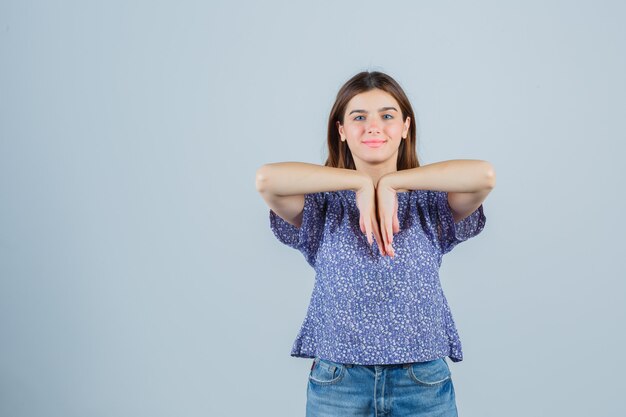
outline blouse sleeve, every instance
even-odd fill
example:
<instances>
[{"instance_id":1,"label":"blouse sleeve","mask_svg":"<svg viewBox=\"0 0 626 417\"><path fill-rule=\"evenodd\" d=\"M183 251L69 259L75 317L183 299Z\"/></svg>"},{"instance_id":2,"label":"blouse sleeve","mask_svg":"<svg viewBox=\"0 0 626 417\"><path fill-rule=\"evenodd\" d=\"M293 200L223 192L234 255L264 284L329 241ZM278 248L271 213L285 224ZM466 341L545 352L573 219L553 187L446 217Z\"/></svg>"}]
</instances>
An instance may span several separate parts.
<instances>
[{"instance_id":1,"label":"blouse sleeve","mask_svg":"<svg viewBox=\"0 0 626 417\"><path fill-rule=\"evenodd\" d=\"M312 267L315 267L315 260L323 235L327 205L327 193L319 193L305 194L302 223L300 228L296 227L282 218L270 209L269 213L270 227L277 239L284 244L300 251Z\"/></svg>"},{"instance_id":2,"label":"blouse sleeve","mask_svg":"<svg viewBox=\"0 0 626 417\"><path fill-rule=\"evenodd\" d=\"M422 200L422 204L426 206L424 211L427 216L427 223L430 228L431 236L438 246L443 254L449 252L458 244L466 240L479 234L484 228L486 221L482 204L473 212L459 222L455 224L451 209L448 202L448 192L438 191L424 190L426 202Z\"/></svg>"}]
</instances>

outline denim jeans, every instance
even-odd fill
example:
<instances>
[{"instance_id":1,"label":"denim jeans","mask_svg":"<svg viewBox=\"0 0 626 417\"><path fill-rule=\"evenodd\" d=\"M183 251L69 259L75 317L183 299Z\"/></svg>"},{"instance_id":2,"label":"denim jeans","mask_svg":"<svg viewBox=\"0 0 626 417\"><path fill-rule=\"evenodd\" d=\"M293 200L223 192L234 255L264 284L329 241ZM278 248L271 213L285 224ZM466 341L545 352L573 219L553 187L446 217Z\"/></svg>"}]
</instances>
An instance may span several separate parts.
<instances>
[{"instance_id":1,"label":"denim jeans","mask_svg":"<svg viewBox=\"0 0 626 417\"><path fill-rule=\"evenodd\" d=\"M368 365L344 364L315 357L310 371L307 392L306 417L378 416L399 417L411 416L430 417L458 417L450 368L444 357L429 361L390 365Z\"/></svg>"}]
</instances>

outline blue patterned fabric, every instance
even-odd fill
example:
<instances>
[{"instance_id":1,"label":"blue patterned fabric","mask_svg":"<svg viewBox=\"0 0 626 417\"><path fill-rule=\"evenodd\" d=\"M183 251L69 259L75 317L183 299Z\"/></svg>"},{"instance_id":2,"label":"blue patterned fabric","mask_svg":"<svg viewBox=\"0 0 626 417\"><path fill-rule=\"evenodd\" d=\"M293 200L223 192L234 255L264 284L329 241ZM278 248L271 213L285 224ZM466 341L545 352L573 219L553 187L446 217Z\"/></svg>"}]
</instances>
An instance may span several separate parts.
<instances>
[{"instance_id":1,"label":"blue patterned fabric","mask_svg":"<svg viewBox=\"0 0 626 417\"><path fill-rule=\"evenodd\" d=\"M443 256L461 242L479 234L484 228L486 220L482 205L466 218L455 224L447 199L447 192L426 190L414 190L398 193L398 215L400 230L393 238L395 258L380 255L376 240L371 248L359 226L359 211L356 205L356 193L353 189L306 194L301 228L296 228L269 209L270 228L280 242L300 251L316 272L315 281L307 313L291 351L291 356L306 358L321 357L335 362L368 365L405 363L428 361L447 356L456 363L463 359L462 348L454 321L439 279L439 270Z\"/></svg>"}]
</instances>

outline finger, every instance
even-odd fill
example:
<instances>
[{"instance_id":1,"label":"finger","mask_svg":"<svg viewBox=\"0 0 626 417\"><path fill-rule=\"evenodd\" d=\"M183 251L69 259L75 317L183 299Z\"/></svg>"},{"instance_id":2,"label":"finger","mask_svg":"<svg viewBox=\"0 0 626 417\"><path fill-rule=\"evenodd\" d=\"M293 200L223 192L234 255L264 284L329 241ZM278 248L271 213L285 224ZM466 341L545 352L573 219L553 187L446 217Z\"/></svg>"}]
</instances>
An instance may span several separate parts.
<instances>
[{"instance_id":1,"label":"finger","mask_svg":"<svg viewBox=\"0 0 626 417\"><path fill-rule=\"evenodd\" d=\"M385 241L385 253L393 257L393 251L392 242L390 238L389 227L390 223L386 220L384 218L381 225L381 230L383 237Z\"/></svg>"},{"instance_id":2,"label":"finger","mask_svg":"<svg viewBox=\"0 0 626 417\"><path fill-rule=\"evenodd\" d=\"M381 229L383 232L383 236L387 245L391 244L393 240L392 225L392 219L387 216L381 214Z\"/></svg>"},{"instance_id":3,"label":"finger","mask_svg":"<svg viewBox=\"0 0 626 417\"><path fill-rule=\"evenodd\" d=\"M385 227L383 219L380 219L379 228L382 241L382 245L384 246L386 252L388 242L386 234Z\"/></svg>"},{"instance_id":4,"label":"finger","mask_svg":"<svg viewBox=\"0 0 626 417\"><path fill-rule=\"evenodd\" d=\"M378 216L379 222L379 228L381 235L381 237L384 243L386 250L389 240L388 238L386 222L384 216L379 211L379 218Z\"/></svg>"},{"instance_id":5,"label":"finger","mask_svg":"<svg viewBox=\"0 0 626 417\"><path fill-rule=\"evenodd\" d=\"M365 232L368 243L370 247L371 247L373 243L372 238L372 232L371 223L367 217L368 216L365 216L364 223L366 232Z\"/></svg>"},{"instance_id":6,"label":"finger","mask_svg":"<svg viewBox=\"0 0 626 417\"><path fill-rule=\"evenodd\" d=\"M372 217L373 221L371 222L376 236L376 240L378 244L379 250L381 254L381 256L385 256L384 244L382 239L381 236L378 224L375 220L375 217Z\"/></svg>"},{"instance_id":7,"label":"finger","mask_svg":"<svg viewBox=\"0 0 626 417\"><path fill-rule=\"evenodd\" d=\"M371 214L372 223L379 249L381 256L385 256L386 255L384 243L380 231L380 226L376 214L377 210L378 202L379 201L375 200L373 210Z\"/></svg>"},{"instance_id":8,"label":"finger","mask_svg":"<svg viewBox=\"0 0 626 417\"><path fill-rule=\"evenodd\" d=\"M394 214L393 219L393 233L398 233L400 230L398 217L397 212L397 210Z\"/></svg>"},{"instance_id":9,"label":"finger","mask_svg":"<svg viewBox=\"0 0 626 417\"><path fill-rule=\"evenodd\" d=\"M393 233L397 233L400 231L398 215L398 204L397 195L396 193L395 208L394 206L393 222L392 220L393 225L392 230L393 228Z\"/></svg>"},{"instance_id":10,"label":"finger","mask_svg":"<svg viewBox=\"0 0 626 417\"><path fill-rule=\"evenodd\" d=\"M372 220L372 226L375 236L376 242L377 240L377 245L379 249L381 256L384 256L384 246L380 237L380 235L378 223L374 220ZM374 219L373 216L372 219Z\"/></svg>"},{"instance_id":11,"label":"finger","mask_svg":"<svg viewBox=\"0 0 626 417\"><path fill-rule=\"evenodd\" d=\"M383 230L386 237L385 250L392 258L395 256L395 252L392 245L392 239L393 235L391 231L390 232L391 222L387 221L388 220L383 220Z\"/></svg>"}]
</instances>

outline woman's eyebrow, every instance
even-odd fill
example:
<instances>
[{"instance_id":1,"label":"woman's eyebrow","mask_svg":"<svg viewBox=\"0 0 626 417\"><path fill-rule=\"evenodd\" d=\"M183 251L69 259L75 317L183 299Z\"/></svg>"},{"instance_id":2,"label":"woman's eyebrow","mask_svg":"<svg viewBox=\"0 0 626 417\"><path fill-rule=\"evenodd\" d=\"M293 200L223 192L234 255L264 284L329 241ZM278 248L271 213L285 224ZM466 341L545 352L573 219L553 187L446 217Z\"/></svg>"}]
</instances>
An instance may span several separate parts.
<instances>
[{"instance_id":1,"label":"woman's eyebrow","mask_svg":"<svg viewBox=\"0 0 626 417\"><path fill-rule=\"evenodd\" d=\"M394 107L390 106L388 107L383 107L378 110L380 112L391 110L393 110L397 112L397 109ZM352 110L349 114L350 115L353 113L367 113L367 111L366 110L358 109L354 109L356 110Z\"/></svg>"}]
</instances>

